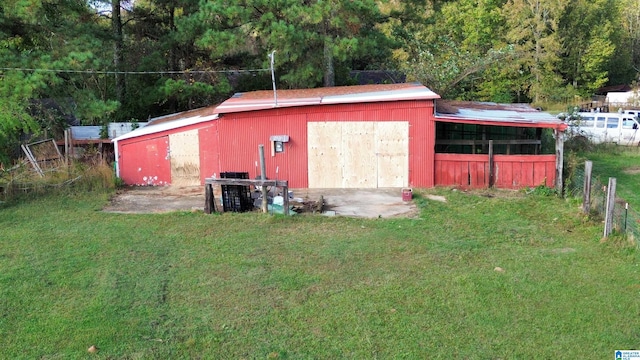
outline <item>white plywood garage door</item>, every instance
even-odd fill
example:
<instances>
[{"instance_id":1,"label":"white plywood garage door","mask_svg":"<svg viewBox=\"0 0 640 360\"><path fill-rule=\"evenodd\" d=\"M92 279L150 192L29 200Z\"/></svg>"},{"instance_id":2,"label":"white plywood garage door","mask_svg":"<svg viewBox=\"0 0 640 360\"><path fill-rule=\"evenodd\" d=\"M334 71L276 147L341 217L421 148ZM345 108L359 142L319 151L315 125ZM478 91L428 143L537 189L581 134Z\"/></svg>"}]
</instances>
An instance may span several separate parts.
<instances>
[{"instance_id":1,"label":"white plywood garage door","mask_svg":"<svg viewBox=\"0 0 640 360\"><path fill-rule=\"evenodd\" d=\"M403 187L408 185L408 122L309 122L308 127L308 162L309 188L358 188Z\"/></svg>"},{"instance_id":2,"label":"white plywood garage door","mask_svg":"<svg viewBox=\"0 0 640 360\"><path fill-rule=\"evenodd\" d=\"M199 145L198 130L190 130L169 135L171 174L171 183L174 185L188 186L195 185L200 185L199 152Z\"/></svg>"}]
</instances>

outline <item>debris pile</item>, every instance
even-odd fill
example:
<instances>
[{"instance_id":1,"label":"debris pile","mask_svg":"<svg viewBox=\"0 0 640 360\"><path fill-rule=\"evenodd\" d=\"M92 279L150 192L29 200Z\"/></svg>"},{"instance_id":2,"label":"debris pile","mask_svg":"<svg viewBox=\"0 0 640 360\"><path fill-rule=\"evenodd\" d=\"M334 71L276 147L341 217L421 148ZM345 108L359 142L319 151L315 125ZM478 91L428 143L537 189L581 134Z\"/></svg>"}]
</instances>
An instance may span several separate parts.
<instances>
[{"instance_id":1,"label":"debris pile","mask_svg":"<svg viewBox=\"0 0 640 360\"><path fill-rule=\"evenodd\" d=\"M289 208L290 214L305 213L321 213L324 205L324 200L322 196L317 200L312 200L295 197L292 191L289 191L287 195L289 198ZM284 198L282 192L278 192L273 189L268 189L267 194L267 203L269 212L283 214L284 212ZM257 188L252 192L253 204L256 209L262 209L262 193L261 189Z\"/></svg>"}]
</instances>

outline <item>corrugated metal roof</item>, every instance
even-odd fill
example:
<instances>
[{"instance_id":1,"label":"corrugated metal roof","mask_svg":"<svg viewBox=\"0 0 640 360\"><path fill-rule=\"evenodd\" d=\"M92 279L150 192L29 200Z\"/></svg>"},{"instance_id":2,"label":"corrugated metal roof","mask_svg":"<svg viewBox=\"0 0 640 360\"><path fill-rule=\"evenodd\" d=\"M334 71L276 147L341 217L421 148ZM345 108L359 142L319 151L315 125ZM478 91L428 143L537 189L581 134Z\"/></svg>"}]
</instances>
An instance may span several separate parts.
<instances>
[{"instance_id":1,"label":"corrugated metal roof","mask_svg":"<svg viewBox=\"0 0 640 360\"><path fill-rule=\"evenodd\" d=\"M108 140L101 138L102 126L71 126L70 129L73 140ZM108 139L112 139L132 131L133 123L113 122L108 124L107 131L108 129ZM146 122L138 123L138 127L143 127L148 124Z\"/></svg>"},{"instance_id":2,"label":"corrugated metal roof","mask_svg":"<svg viewBox=\"0 0 640 360\"><path fill-rule=\"evenodd\" d=\"M527 104L503 104L487 102L442 101L438 101L436 105L436 122L440 119L490 122L503 123L532 124L542 125L546 127L562 127L564 123L556 117L548 113L533 108Z\"/></svg>"},{"instance_id":3,"label":"corrugated metal roof","mask_svg":"<svg viewBox=\"0 0 640 360\"><path fill-rule=\"evenodd\" d=\"M439 95L419 83L404 83L400 84L368 85L317 88L311 89L283 90L277 90L278 102L278 107L290 107L311 105L356 103L369 102L408 100L438 99ZM218 106L211 106L163 116L150 119L147 126L118 137L114 141L126 139L181 127L219 118L217 114L224 113L250 111L275 108L273 90L262 90L243 93L238 93Z\"/></svg>"},{"instance_id":4,"label":"corrugated metal roof","mask_svg":"<svg viewBox=\"0 0 640 360\"><path fill-rule=\"evenodd\" d=\"M102 128L101 126L71 126L70 129L72 138L79 140L87 140L100 139L100 132Z\"/></svg>"},{"instance_id":5,"label":"corrugated metal roof","mask_svg":"<svg viewBox=\"0 0 640 360\"><path fill-rule=\"evenodd\" d=\"M330 87L308 89L286 90L277 90L277 107L288 107L327 104L337 104L390 101L409 100L431 100L440 98L440 96L419 83L405 83L401 84L369 85ZM217 107L216 112L221 113L240 112L276 108L273 91L264 90L244 93L238 93Z\"/></svg>"},{"instance_id":6,"label":"corrugated metal roof","mask_svg":"<svg viewBox=\"0 0 640 360\"><path fill-rule=\"evenodd\" d=\"M149 119L148 125L154 125L166 122L187 118L193 118L199 116L207 116L217 114L216 110L217 104L212 106L204 107L186 111L166 115Z\"/></svg>"},{"instance_id":7,"label":"corrugated metal roof","mask_svg":"<svg viewBox=\"0 0 640 360\"><path fill-rule=\"evenodd\" d=\"M213 120L218 119L218 114L211 114L213 115L201 116L200 115L184 118L179 118L169 121L163 121L150 123L146 126L135 130L113 139L113 142L155 133L178 128ZM172 117L178 114L173 114Z\"/></svg>"}]
</instances>

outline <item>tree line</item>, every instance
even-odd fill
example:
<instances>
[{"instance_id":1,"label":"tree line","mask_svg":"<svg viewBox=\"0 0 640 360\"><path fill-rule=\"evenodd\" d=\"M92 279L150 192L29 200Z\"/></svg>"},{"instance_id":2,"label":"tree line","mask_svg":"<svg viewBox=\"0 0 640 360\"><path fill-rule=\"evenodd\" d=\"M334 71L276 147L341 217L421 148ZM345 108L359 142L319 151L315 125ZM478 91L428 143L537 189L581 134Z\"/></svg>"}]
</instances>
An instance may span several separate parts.
<instances>
[{"instance_id":1,"label":"tree line","mask_svg":"<svg viewBox=\"0 0 640 360\"><path fill-rule=\"evenodd\" d=\"M150 117L215 104L235 92L271 88L270 55L275 50L275 71L279 88L304 88L354 84L353 70L388 70L405 74L408 81L419 81L445 98L505 102L531 102L539 104L589 96L604 85L634 83L640 67L640 2L631 0L188 0L5 0L0 5L0 161L7 161L12 146L24 140L25 134L57 133L74 119L88 126L114 121L143 121Z\"/></svg>"}]
</instances>

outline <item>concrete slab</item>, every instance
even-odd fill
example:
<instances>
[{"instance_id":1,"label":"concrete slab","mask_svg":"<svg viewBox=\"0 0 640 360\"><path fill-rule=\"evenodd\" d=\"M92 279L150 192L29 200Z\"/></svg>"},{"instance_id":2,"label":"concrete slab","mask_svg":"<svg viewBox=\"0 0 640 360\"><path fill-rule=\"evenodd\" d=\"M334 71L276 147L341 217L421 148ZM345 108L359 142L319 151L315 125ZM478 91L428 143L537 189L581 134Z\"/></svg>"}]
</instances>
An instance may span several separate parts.
<instances>
[{"instance_id":1,"label":"concrete slab","mask_svg":"<svg viewBox=\"0 0 640 360\"><path fill-rule=\"evenodd\" d=\"M316 201L322 196L325 204L323 210L331 215L366 218L418 217L418 210L413 201L402 201L402 188L385 188L381 189L292 189L294 198ZM171 211L189 211L204 210L204 186L189 187L167 186L165 187L131 187L120 191L115 195L110 204L103 209L107 212L128 213L157 213ZM220 199L219 194L216 194L216 201Z\"/></svg>"},{"instance_id":2,"label":"concrete slab","mask_svg":"<svg viewBox=\"0 0 640 360\"><path fill-rule=\"evenodd\" d=\"M410 217L417 216L418 209L412 201L402 201L402 188L379 188L377 189L293 189L294 197L302 197L311 200L317 200L322 195L325 203L324 210L335 211L336 215L341 216L369 218Z\"/></svg>"}]
</instances>

